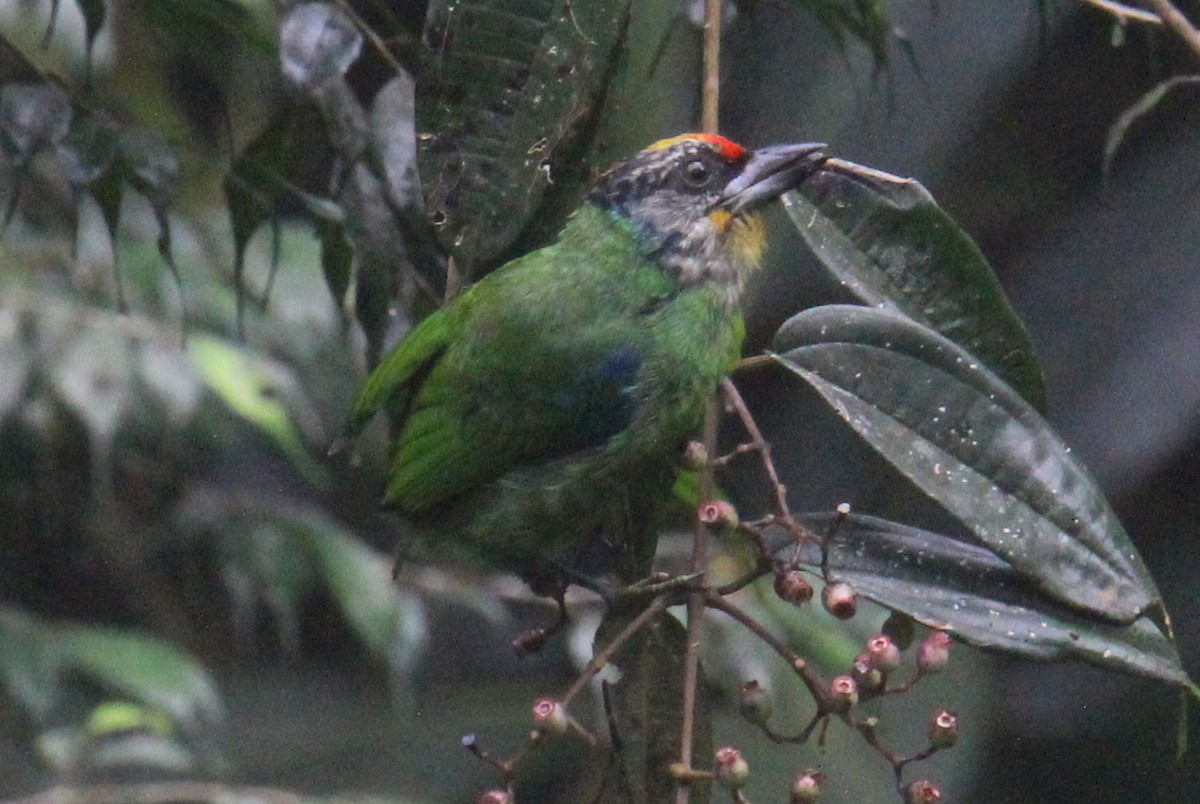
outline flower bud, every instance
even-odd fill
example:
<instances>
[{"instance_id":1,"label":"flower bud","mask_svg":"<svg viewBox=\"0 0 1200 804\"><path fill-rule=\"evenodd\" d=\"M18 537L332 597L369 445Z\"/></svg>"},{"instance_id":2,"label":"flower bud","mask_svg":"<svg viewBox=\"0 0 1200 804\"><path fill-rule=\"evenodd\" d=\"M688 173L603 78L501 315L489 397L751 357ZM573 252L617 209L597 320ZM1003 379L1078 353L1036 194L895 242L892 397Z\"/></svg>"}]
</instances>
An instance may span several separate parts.
<instances>
[{"instance_id":1,"label":"flower bud","mask_svg":"<svg viewBox=\"0 0 1200 804\"><path fill-rule=\"evenodd\" d=\"M822 594L822 602L827 611L835 617L842 620L851 619L857 611L857 594L851 585L845 582L836 581L827 584L824 588Z\"/></svg>"},{"instance_id":2,"label":"flower bud","mask_svg":"<svg viewBox=\"0 0 1200 804\"><path fill-rule=\"evenodd\" d=\"M741 714L750 723L761 726L769 720L773 710L773 703L769 694L755 679L742 684L739 706Z\"/></svg>"},{"instance_id":3,"label":"flower bud","mask_svg":"<svg viewBox=\"0 0 1200 804\"><path fill-rule=\"evenodd\" d=\"M927 780L917 780L910 784L905 791L905 799L907 804L930 804L941 800L941 796L939 788L932 782Z\"/></svg>"},{"instance_id":4,"label":"flower bud","mask_svg":"<svg viewBox=\"0 0 1200 804\"><path fill-rule=\"evenodd\" d=\"M858 686L854 678L848 675L842 675L834 678L830 685L831 700L834 712L843 712L857 704L859 700Z\"/></svg>"},{"instance_id":5,"label":"flower bud","mask_svg":"<svg viewBox=\"0 0 1200 804\"><path fill-rule=\"evenodd\" d=\"M491 790L480 794L475 800L475 804L513 804L513 797L511 793L505 790Z\"/></svg>"},{"instance_id":6,"label":"flower bud","mask_svg":"<svg viewBox=\"0 0 1200 804\"><path fill-rule=\"evenodd\" d=\"M806 770L803 775L799 776L792 785L790 798L791 804L809 804L818 801L825 778L825 774L817 770Z\"/></svg>"},{"instance_id":7,"label":"flower bud","mask_svg":"<svg viewBox=\"0 0 1200 804\"><path fill-rule=\"evenodd\" d=\"M774 589L780 599L797 606L803 605L811 599L814 593L813 587L799 570L789 570L776 573L774 584Z\"/></svg>"},{"instance_id":8,"label":"flower bud","mask_svg":"<svg viewBox=\"0 0 1200 804\"><path fill-rule=\"evenodd\" d=\"M872 666L884 673L890 672L900 666L901 658L901 651L888 635L880 634L870 639L867 643L867 652L871 659Z\"/></svg>"},{"instance_id":9,"label":"flower bud","mask_svg":"<svg viewBox=\"0 0 1200 804\"><path fill-rule=\"evenodd\" d=\"M738 749L731 747L725 747L717 750L715 754L714 775L718 783L729 790L737 790L744 786L749 777L749 766Z\"/></svg>"},{"instance_id":10,"label":"flower bud","mask_svg":"<svg viewBox=\"0 0 1200 804\"><path fill-rule=\"evenodd\" d=\"M735 529L739 522L736 510L732 504L723 500L713 500L702 503L699 507L698 515L700 522L713 527Z\"/></svg>"},{"instance_id":11,"label":"flower bud","mask_svg":"<svg viewBox=\"0 0 1200 804\"><path fill-rule=\"evenodd\" d=\"M958 736L958 719L955 713L944 709L935 713L929 722L928 735L931 746L938 749L949 748L956 743Z\"/></svg>"},{"instance_id":12,"label":"flower bud","mask_svg":"<svg viewBox=\"0 0 1200 804\"><path fill-rule=\"evenodd\" d=\"M557 737L563 735L569 728L571 724L570 718L561 702L553 698L543 698L536 701L533 707L533 718L535 730L549 737Z\"/></svg>"},{"instance_id":13,"label":"flower bud","mask_svg":"<svg viewBox=\"0 0 1200 804\"><path fill-rule=\"evenodd\" d=\"M699 471L703 469L707 466L709 458L707 450L704 444L700 441L692 440L686 446L682 456L682 463L685 468L690 470Z\"/></svg>"},{"instance_id":14,"label":"flower bud","mask_svg":"<svg viewBox=\"0 0 1200 804\"><path fill-rule=\"evenodd\" d=\"M851 675L862 692L869 693L877 691L883 687L884 683L883 673L873 665L873 660L869 653L864 652L858 655L853 662Z\"/></svg>"},{"instance_id":15,"label":"flower bud","mask_svg":"<svg viewBox=\"0 0 1200 804\"><path fill-rule=\"evenodd\" d=\"M942 671L948 664L951 641L949 635L942 631L933 631L919 646L917 652L917 666L920 674L930 674Z\"/></svg>"}]
</instances>

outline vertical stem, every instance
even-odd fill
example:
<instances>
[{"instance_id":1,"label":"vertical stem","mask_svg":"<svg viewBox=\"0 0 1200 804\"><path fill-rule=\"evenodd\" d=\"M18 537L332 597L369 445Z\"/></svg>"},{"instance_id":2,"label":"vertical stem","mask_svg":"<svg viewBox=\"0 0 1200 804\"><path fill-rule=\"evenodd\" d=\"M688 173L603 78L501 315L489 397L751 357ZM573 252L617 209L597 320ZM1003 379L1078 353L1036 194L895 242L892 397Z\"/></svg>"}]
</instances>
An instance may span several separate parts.
<instances>
[{"instance_id":1,"label":"vertical stem","mask_svg":"<svg viewBox=\"0 0 1200 804\"><path fill-rule=\"evenodd\" d=\"M702 96L702 128L704 132L715 134L719 128L718 102L719 96L719 59L722 11L723 0L706 0L705 11L705 22L703 32L703 73Z\"/></svg>"},{"instance_id":2,"label":"vertical stem","mask_svg":"<svg viewBox=\"0 0 1200 804\"><path fill-rule=\"evenodd\" d=\"M699 669L699 650L704 612L706 607L705 593L697 590L689 595L687 603L687 620L686 651L684 659L684 689L680 751L680 762L683 768L692 768L695 722L695 708ZM697 518L691 560L691 570L693 574L704 573L707 567L708 527ZM715 454L716 448L718 417L718 406L715 395L709 402L705 411L703 440L708 454ZM705 467L701 472L699 482L699 501L710 499L713 492L713 473L711 467ZM691 795L687 782L682 782L677 787L676 804L687 804Z\"/></svg>"},{"instance_id":3,"label":"vertical stem","mask_svg":"<svg viewBox=\"0 0 1200 804\"><path fill-rule=\"evenodd\" d=\"M695 724L695 709L699 671L699 649L705 605L704 591L690 593L687 603L687 625L680 755L680 765L686 769L692 768ZM703 45L702 126L705 133L718 133L720 23L723 0L706 0ZM707 570L708 527L697 518L690 569L693 574L703 573ZM716 454L718 415L718 401L716 393L706 406L703 438L708 456ZM699 501L709 500L713 493L713 468L706 465L701 471L699 485ZM676 804L688 804L691 795L688 782L681 780L677 787Z\"/></svg>"}]
</instances>

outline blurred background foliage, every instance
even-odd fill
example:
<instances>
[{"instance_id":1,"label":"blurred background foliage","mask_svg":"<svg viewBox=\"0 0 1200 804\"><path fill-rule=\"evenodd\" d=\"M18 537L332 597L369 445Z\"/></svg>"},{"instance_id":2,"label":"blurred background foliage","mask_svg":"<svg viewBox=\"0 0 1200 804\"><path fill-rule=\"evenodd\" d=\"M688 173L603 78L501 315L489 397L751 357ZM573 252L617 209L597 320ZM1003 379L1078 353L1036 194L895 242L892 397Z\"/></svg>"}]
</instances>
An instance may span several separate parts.
<instances>
[{"instance_id":1,"label":"blurred background foliage","mask_svg":"<svg viewBox=\"0 0 1200 804\"><path fill-rule=\"evenodd\" d=\"M458 3L364 0L336 4L350 25L315 51L302 28L279 35L286 4L253 0L11 0L0 8L0 130L4 136L0 270L0 724L0 795L14 798L57 785L192 779L196 799L215 795L200 782L293 789L306 796L464 802L497 779L458 746L465 732L500 747L521 740L533 698L562 688L588 656L598 611L581 595L570 637L519 663L507 645L517 631L550 615L512 579L417 562L389 580L394 524L377 514L383 431L335 458L326 457L362 370L443 287L442 245L468 243L450 279L463 282L552 236L596 170L656 138L696 128L700 69L696 3L667 0L536 5L546 25L478 44L505 54L505 69L436 63ZM746 144L819 139L838 155L922 180L988 255L1030 331L1047 372L1049 417L1099 478L1153 572L1175 617L1186 667L1196 668L1200 479L1200 218L1196 217L1200 150L1196 88L1182 80L1136 116L1121 117L1168 79L1197 73L1198 57L1157 26L1120 22L1084 3L1021 0L944 4L922 0L747 0L729 5L723 51L722 130ZM950 801L1196 801L1195 763L1172 765L1174 693L1153 684L1074 665L1029 664L959 650L952 672L889 710L884 736L906 745L922 741L926 712L945 703L959 710L965 739L929 764ZM745 633L715 620L706 663L719 708L718 741L743 746L756 772L750 796L777 798L798 769L819 765L835 780L828 801L874 801L890 774L843 730L832 729L827 747L775 748L737 718L733 690L749 677L775 688L784 716L802 725L804 705L783 692L784 675ZM941 521L820 406L783 410L748 378L766 428L790 427L777 455L798 509L826 510L846 499L873 513ZM771 253L748 310L752 347L760 347L792 309L840 297L777 211ZM884 617L869 610L848 629L819 612L797 619L756 586L746 604L809 653L840 668ZM492 164L460 174L436 142L487 142L492 126L547 132L530 153L489 152ZM573 772L570 758L551 757L523 800L554 800ZM365 142L417 137L423 148L372 162ZM397 80L397 64L416 77L416 93ZM667 539L664 563L683 553Z\"/></svg>"}]
</instances>

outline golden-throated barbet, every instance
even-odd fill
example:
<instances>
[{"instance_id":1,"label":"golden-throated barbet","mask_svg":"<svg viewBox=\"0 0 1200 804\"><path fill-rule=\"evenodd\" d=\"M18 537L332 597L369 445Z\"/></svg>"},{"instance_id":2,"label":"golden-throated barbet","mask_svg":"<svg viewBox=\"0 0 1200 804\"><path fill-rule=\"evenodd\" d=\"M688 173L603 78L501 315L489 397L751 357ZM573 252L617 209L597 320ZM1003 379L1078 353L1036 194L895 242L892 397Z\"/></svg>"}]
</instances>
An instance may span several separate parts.
<instances>
[{"instance_id":1,"label":"golden-throated barbet","mask_svg":"<svg viewBox=\"0 0 1200 804\"><path fill-rule=\"evenodd\" d=\"M825 160L820 144L783 145L750 150L717 135L686 134L657 142L603 174L553 243L503 265L418 324L369 374L351 407L349 430L357 433L382 409L393 423L384 504L399 511L431 550L463 553L534 579L564 568L569 575L611 573L625 582L645 575L654 552L657 529L687 442L699 432L706 404L739 357L745 329L739 303L746 277L757 267L764 249L764 227L757 210L815 172Z\"/></svg>"}]
</instances>

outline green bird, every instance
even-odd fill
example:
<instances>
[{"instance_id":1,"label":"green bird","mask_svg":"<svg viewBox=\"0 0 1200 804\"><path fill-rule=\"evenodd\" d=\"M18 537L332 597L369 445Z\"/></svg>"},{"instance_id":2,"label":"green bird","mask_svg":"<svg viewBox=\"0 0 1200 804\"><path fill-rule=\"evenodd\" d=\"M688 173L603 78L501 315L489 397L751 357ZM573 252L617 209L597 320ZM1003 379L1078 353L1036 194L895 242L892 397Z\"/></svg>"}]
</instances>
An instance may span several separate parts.
<instances>
[{"instance_id":1,"label":"green bird","mask_svg":"<svg viewBox=\"0 0 1200 804\"><path fill-rule=\"evenodd\" d=\"M758 265L764 248L764 227L755 210L811 175L825 161L818 144L799 144L749 150L717 135L687 134L657 142L604 174L552 244L503 265L421 322L365 379L350 412L348 430L356 434L382 409L394 425L384 505L398 510L437 552L454 551L518 573L533 586L610 574L626 583L646 575L653 555L656 529L688 439L698 434L707 402L740 356L744 327L739 301L745 279Z\"/></svg>"}]
</instances>

